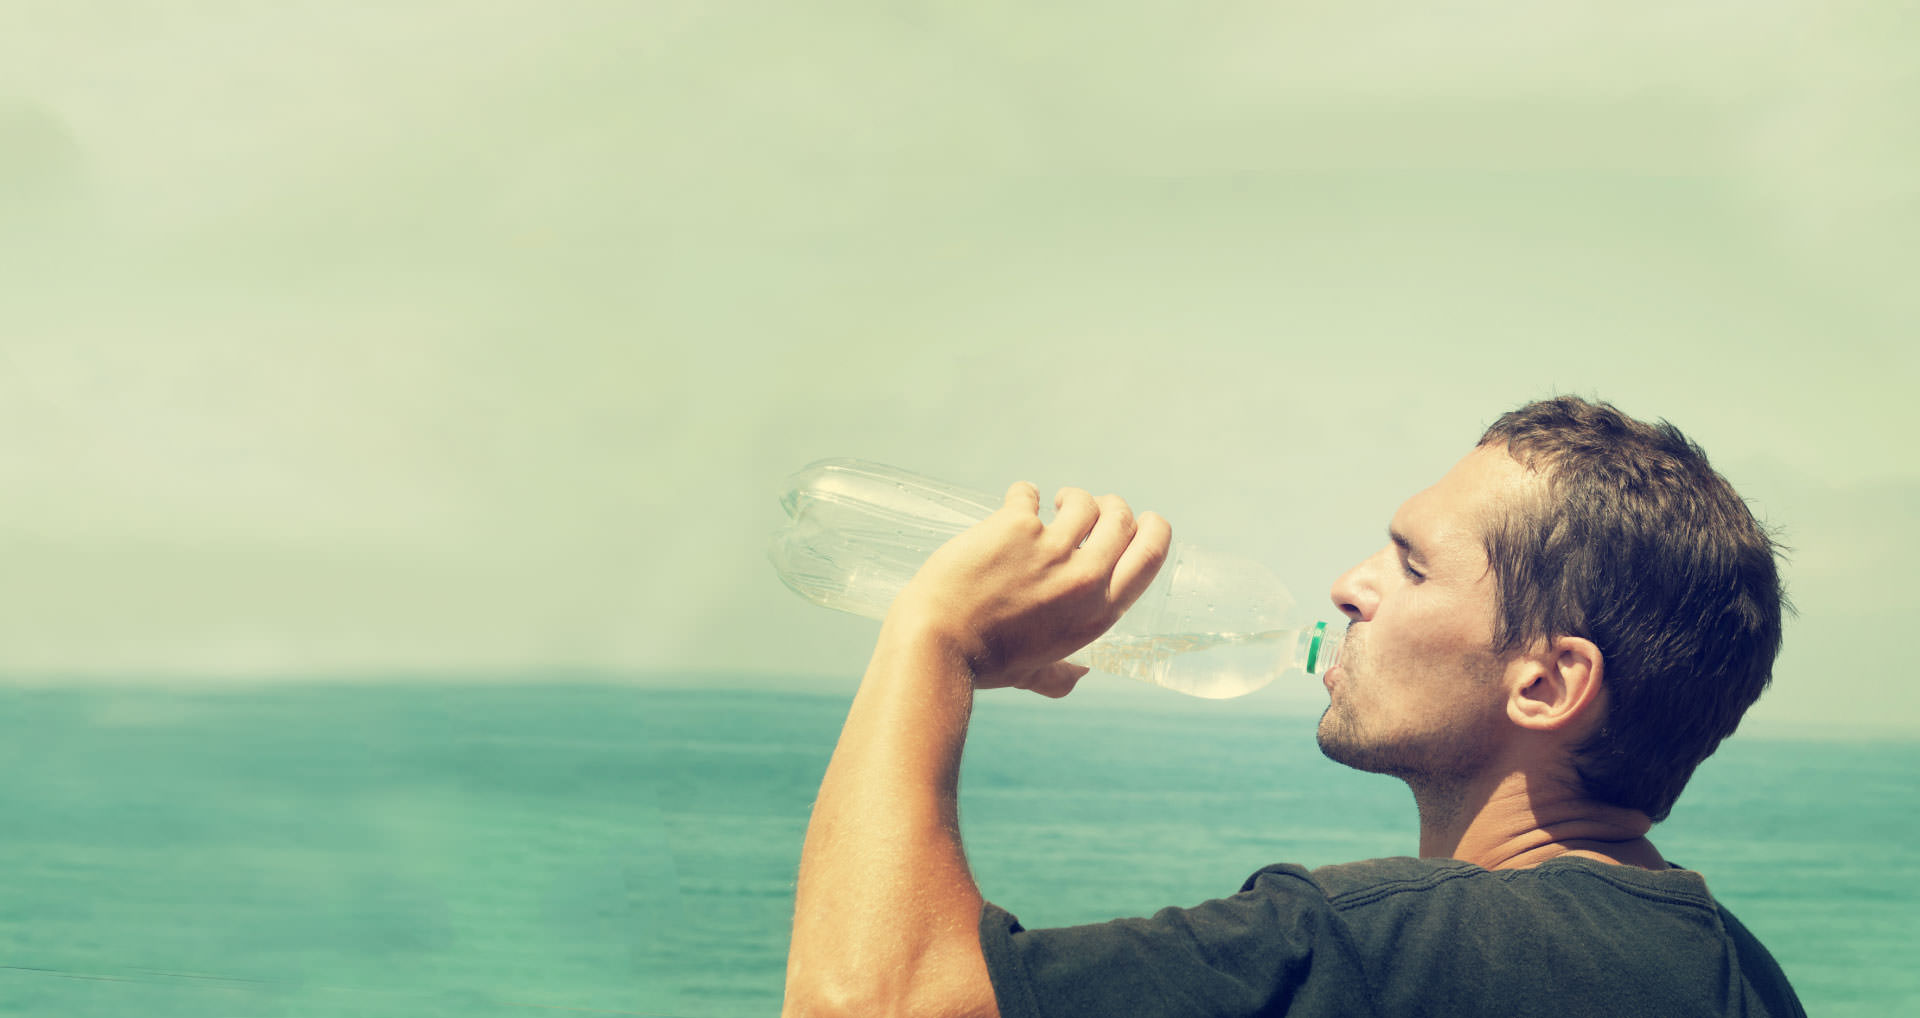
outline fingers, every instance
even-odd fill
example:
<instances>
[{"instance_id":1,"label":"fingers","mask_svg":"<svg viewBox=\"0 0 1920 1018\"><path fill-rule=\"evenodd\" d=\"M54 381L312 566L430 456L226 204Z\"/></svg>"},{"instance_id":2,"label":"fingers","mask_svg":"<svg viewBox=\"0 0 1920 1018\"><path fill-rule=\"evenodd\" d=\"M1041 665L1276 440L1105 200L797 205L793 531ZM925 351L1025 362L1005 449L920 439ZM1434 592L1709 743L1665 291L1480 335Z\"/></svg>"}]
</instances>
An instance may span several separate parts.
<instances>
[{"instance_id":1,"label":"fingers","mask_svg":"<svg viewBox=\"0 0 1920 1018\"><path fill-rule=\"evenodd\" d=\"M1003 507L1031 513L1037 516L1039 505L1039 493L1037 487L1030 482L1022 481L1013 483L1008 489L1003 502Z\"/></svg>"},{"instance_id":2,"label":"fingers","mask_svg":"<svg viewBox=\"0 0 1920 1018\"><path fill-rule=\"evenodd\" d=\"M1112 494L1095 499L1080 489L1066 488L1056 498L1057 516L1049 531L1057 530L1062 541L1075 541L1090 566L1110 574L1109 595L1115 606L1123 610L1137 599L1151 583L1168 554L1172 529L1164 518L1149 512L1136 519L1126 501Z\"/></svg>"},{"instance_id":3,"label":"fingers","mask_svg":"<svg viewBox=\"0 0 1920 1018\"><path fill-rule=\"evenodd\" d=\"M1081 546L1101 518L1103 507L1084 489L1065 487L1057 493L1054 502L1056 512L1054 522L1047 529L1062 548L1071 549Z\"/></svg>"},{"instance_id":4,"label":"fingers","mask_svg":"<svg viewBox=\"0 0 1920 1018\"><path fill-rule=\"evenodd\" d=\"M1097 508L1098 518L1080 545L1104 564L1117 562L1134 536L1136 527L1133 513L1125 501L1114 494L1091 500Z\"/></svg>"},{"instance_id":5,"label":"fingers","mask_svg":"<svg viewBox=\"0 0 1920 1018\"><path fill-rule=\"evenodd\" d=\"M1137 519L1132 539L1121 554L1113 572L1111 600L1124 611L1132 605L1148 588L1164 564L1169 552L1172 533L1170 524L1156 513L1146 512Z\"/></svg>"},{"instance_id":6,"label":"fingers","mask_svg":"<svg viewBox=\"0 0 1920 1018\"><path fill-rule=\"evenodd\" d=\"M1062 488L1055 497L1053 520L1040 521L1038 489L1023 482L1008 487L999 523L980 532L980 561L971 587L994 595L980 598L984 623L998 634L1001 651L990 667L976 667L976 688L993 688L1012 685L1051 697L1068 695L1088 669L1066 663L1059 658L1099 636L1146 591L1168 555L1172 528L1155 513L1135 515L1126 502L1113 494L1096 498L1081 488Z\"/></svg>"}]
</instances>

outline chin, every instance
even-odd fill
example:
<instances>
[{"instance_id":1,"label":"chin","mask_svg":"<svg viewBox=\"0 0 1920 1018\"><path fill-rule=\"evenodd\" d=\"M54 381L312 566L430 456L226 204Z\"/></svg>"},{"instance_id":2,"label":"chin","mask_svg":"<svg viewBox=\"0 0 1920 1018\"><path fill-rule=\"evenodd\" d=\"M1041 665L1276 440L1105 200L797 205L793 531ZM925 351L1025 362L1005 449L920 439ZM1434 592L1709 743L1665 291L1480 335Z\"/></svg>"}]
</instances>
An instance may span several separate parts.
<instances>
[{"instance_id":1,"label":"chin","mask_svg":"<svg viewBox=\"0 0 1920 1018\"><path fill-rule=\"evenodd\" d=\"M1327 759L1362 772L1400 776L1408 771L1410 749L1399 740L1373 737L1358 726L1351 714L1330 704L1322 716L1316 735L1318 747Z\"/></svg>"},{"instance_id":2,"label":"chin","mask_svg":"<svg viewBox=\"0 0 1920 1018\"><path fill-rule=\"evenodd\" d=\"M1330 704L1323 713L1316 731L1316 742L1323 755L1336 762L1352 766L1361 766L1357 761L1364 758L1367 754L1353 732L1350 719L1339 713L1336 707Z\"/></svg>"}]
</instances>

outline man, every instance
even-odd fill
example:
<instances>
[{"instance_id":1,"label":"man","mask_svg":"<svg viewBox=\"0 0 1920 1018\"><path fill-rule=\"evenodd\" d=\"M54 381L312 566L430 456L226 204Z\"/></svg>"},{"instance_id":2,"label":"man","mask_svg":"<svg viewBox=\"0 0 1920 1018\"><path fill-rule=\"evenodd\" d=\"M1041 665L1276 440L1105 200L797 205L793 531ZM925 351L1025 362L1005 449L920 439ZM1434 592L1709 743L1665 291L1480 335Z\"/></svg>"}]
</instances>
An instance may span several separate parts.
<instances>
[{"instance_id":1,"label":"man","mask_svg":"<svg viewBox=\"0 0 1920 1018\"><path fill-rule=\"evenodd\" d=\"M1607 405L1560 397L1505 414L1446 476L1395 512L1386 545L1335 582L1332 600L1351 619L1317 737L1329 758L1407 781L1420 811L1420 856L1322 868L1268 866L1230 897L1141 919L1031 932L979 895L960 844L954 798L973 690L1014 686L1062 697L1085 671L1061 660L1105 630L1145 590L1166 554L1171 529L1150 512L1135 518L1122 500L1063 489L1051 525L1039 522L1037 490L1016 483L998 513L935 553L892 607L821 788L803 850L785 1004L789 1015L1803 1015L1775 961L1710 896L1700 875L1668 864L1645 835L1765 686L1780 642L1781 596L1772 541L1700 451L1670 426L1638 423Z\"/></svg>"}]
</instances>

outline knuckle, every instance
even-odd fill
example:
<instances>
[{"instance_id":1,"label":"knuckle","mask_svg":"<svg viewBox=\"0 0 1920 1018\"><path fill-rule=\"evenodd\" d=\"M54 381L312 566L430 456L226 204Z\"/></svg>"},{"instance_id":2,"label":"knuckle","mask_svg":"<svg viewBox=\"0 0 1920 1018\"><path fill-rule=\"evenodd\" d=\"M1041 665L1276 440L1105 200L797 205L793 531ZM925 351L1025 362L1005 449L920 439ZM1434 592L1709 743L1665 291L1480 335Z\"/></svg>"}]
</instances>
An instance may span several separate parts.
<instances>
[{"instance_id":1,"label":"knuckle","mask_svg":"<svg viewBox=\"0 0 1920 1018\"><path fill-rule=\"evenodd\" d=\"M1104 571L1082 560L1078 560L1067 583L1069 591L1075 596L1086 596L1095 591L1104 590L1106 583L1106 576Z\"/></svg>"}]
</instances>

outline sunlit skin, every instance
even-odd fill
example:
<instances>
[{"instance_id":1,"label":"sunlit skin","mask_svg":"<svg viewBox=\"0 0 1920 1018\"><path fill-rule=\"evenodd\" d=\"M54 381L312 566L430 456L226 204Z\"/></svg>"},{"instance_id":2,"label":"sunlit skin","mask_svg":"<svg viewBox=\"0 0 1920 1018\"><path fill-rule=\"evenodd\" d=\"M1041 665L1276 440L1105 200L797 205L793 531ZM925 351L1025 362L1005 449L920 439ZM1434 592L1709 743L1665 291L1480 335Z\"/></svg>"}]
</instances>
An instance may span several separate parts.
<instances>
[{"instance_id":1,"label":"sunlit skin","mask_svg":"<svg viewBox=\"0 0 1920 1018\"><path fill-rule=\"evenodd\" d=\"M1497 593L1483 542L1485 523L1495 513L1529 504L1543 482L1500 448L1482 447L1467 455L1436 484L1407 500L1392 517L1387 544L1335 581L1331 600L1352 621L1338 665L1323 678L1331 699L1317 732L1323 752L1338 762L1407 780L1419 807L1421 855L1459 858L1491 868L1530 866L1565 853L1660 869L1665 863L1644 836L1651 824L1643 814L1590 801L1581 794L1570 761L1571 750L1604 716L1604 656L1589 640L1563 636L1499 657L1491 651Z\"/></svg>"}]
</instances>

